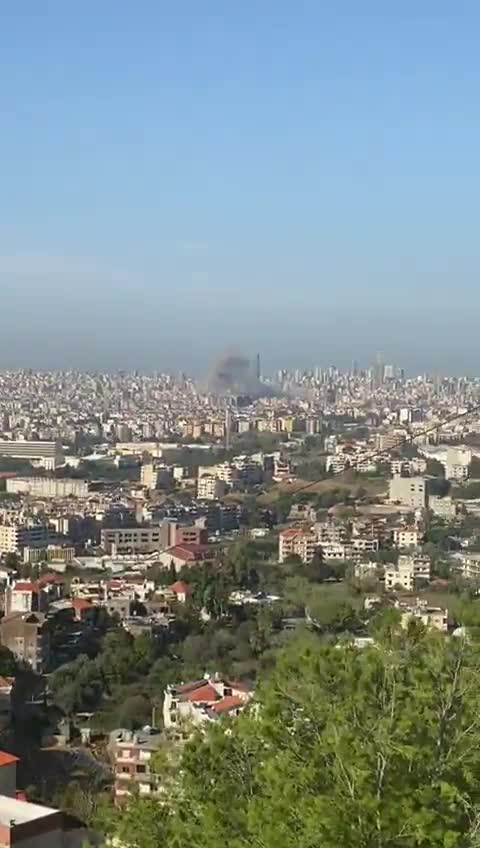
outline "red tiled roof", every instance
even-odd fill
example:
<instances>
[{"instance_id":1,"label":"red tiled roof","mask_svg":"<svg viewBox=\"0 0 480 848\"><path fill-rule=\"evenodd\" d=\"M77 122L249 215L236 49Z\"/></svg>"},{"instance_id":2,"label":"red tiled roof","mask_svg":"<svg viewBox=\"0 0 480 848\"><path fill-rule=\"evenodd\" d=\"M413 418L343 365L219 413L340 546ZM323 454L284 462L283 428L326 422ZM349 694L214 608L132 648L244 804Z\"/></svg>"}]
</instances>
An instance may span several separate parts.
<instances>
[{"instance_id":1,"label":"red tiled roof","mask_svg":"<svg viewBox=\"0 0 480 848\"><path fill-rule=\"evenodd\" d=\"M205 677L200 680L194 681L182 684L175 686L175 688L178 694L184 694L190 692L203 686L206 682Z\"/></svg>"},{"instance_id":2,"label":"red tiled roof","mask_svg":"<svg viewBox=\"0 0 480 848\"><path fill-rule=\"evenodd\" d=\"M72 607L77 610L91 609L93 605L92 602L86 599L80 598L74 598L72 601Z\"/></svg>"},{"instance_id":3,"label":"red tiled roof","mask_svg":"<svg viewBox=\"0 0 480 848\"><path fill-rule=\"evenodd\" d=\"M12 687L15 682L15 678L13 677L8 677L0 676L0 689L12 688Z\"/></svg>"},{"instance_id":4,"label":"red tiled roof","mask_svg":"<svg viewBox=\"0 0 480 848\"><path fill-rule=\"evenodd\" d=\"M65 580L61 575L53 573L47 573L40 577L37 582L40 586L44 585L53 584L64 584Z\"/></svg>"},{"instance_id":5,"label":"red tiled roof","mask_svg":"<svg viewBox=\"0 0 480 848\"><path fill-rule=\"evenodd\" d=\"M299 536L312 536L312 530L302 527L297 527L295 528L288 528L284 530L280 531L279 536L283 539L294 539Z\"/></svg>"},{"instance_id":6,"label":"red tiled roof","mask_svg":"<svg viewBox=\"0 0 480 848\"><path fill-rule=\"evenodd\" d=\"M182 700L185 700L195 702L212 702L218 700L220 697L218 693L210 683L205 682L205 685L190 692L184 693L183 694Z\"/></svg>"},{"instance_id":7,"label":"red tiled roof","mask_svg":"<svg viewBox=\"0 0 480 848\"><path fill-rule=\"evenodd\" d=\"M38 591L37 586L30 581L17 581L14 586L14 591L34 592Z\"/></svg>"},{"instance_id":8,"label":"red tiled roof","mask_svg":"<svg viewBox=\"0 0 480 848\"><path fill-rule=\"evenodd\" d=\"M14 763L19 762L19 758L4 751L0 751L0 767L10 765Z\"/></svg>"},{"instance_id":9,"label":"red tiled roof","mask_svg":"<svg viewBox=\"0 0 480 848\"><path fill-rule=\"evenodd\" d=\"M176 594L188 594L190 590L189 585L183 581L177 581L169 586L170 591L174 592Z\"/></svg>"},{"instance_id":10,"label":"red tiled roof","mask_svg":"<svg viewBox=\"0 0 480 848\"><path fill-rule=\"evenodd\" d=\"M246 702L237 696L231 695L223 698L217 703L212 705L210 709L217 714L224 714L244 706Z\"/></svg>"},{"instance_id":11,"label":"red tiled roof","mask_svg":"<svg viewBox=\"0 0 480 848\"><path fill-rule=\"evenodd\" d=\"M194 543L186 543L174 546L168 549L165 553L187 560L193 560L202 559L206 557L210 550L210 546Z\"/></svg>"}]
</instances>

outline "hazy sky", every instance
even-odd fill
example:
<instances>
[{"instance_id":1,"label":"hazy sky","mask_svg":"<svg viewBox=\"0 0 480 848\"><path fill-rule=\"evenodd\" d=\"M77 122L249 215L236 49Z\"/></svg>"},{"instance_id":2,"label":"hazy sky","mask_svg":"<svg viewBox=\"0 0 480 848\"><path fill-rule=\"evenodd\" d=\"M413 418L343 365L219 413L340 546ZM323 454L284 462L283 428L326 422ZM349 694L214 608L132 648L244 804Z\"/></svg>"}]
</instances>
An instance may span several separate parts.
<instances>
[{"instance_id":1,"label":"hazy sky","mask_svg":"<svg viewBox=\"0 0 480 848\"><path fill-rule=\"evenodd\" d=\"M215 353L230 345L262 356L265 367L344 364L371 361L376 351L409 370L480 371L479 321L480 293L480 6L474 1L405 0L401 3L315 0L81 0L13 0L0 5L0 366L126 368L203 370Z\"/></svg>"}]
</instances>

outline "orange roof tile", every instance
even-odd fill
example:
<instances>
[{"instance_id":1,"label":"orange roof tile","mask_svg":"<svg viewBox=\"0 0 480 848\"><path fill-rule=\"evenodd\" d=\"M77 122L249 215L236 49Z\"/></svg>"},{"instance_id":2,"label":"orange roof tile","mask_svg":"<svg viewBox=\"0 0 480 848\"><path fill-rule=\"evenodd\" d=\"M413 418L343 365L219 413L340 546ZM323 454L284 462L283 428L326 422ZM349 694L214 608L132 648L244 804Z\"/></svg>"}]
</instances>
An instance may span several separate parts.
<instances>
[{"instance_id":1,"label":"orange roof tile","mask_svg":"<svg viewBox=\"0 0 480 848\"><path fill-rule=\"evenodd\" d=\"M244 700L237 696L232 695L230 696L226 696L216 703L211 706L211 710L215 712L215 714L224 714L244 706L245 704Z\"/></svg>"},{"instance_id":2,"label":"orange roof tile","mask_svg":"<svg viewBox=\"0 0 480 848\"><path fill-rule=\"evenodd\" d=\"M176 594L188 594L190 590L189 585L183 581L177 581L169 586L170 591L174 592Z\"/></svg>"},{"instance_id":3,"label":"orange roof tile","mask_svg":"<svg viewBox=\"0 0 480 848\"><path fill-rule=\"evenodd\" d=\"M220 697L218 693L210 683L206 682L205 685L186 693L182 693L182 700L194 702L213 702L219 699Z\"/></svg>"},{"instance_id":4,"label":"orange roof tile","mask_svg":"<svg viewBox=\"0 0 480 848\"><path fill-rule=\"evenodd\" d=\"M0 751L0 767L10 765L14 763L19 762L19 758L4 751Z\"/></svg>"},{"instance_id":5,"label":"orange roof tile","mask_svg":"<svg viewBox=\"0 0 480 848\"><path fill-rule=\"evenodd\" d=\"M93 607L92 602L86 599L78 598L74 598L71 603L73 608L79 610L89 609Z\"/></svg>"}]
</instances>

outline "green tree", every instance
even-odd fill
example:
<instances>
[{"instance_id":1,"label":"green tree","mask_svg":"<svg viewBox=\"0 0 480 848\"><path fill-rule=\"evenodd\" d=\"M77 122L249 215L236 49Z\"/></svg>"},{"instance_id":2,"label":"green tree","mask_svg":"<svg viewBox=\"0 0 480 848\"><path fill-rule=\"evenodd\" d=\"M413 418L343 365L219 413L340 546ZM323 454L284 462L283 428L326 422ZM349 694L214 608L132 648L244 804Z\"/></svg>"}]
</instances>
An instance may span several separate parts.
<instances>
[{"instance_id":1,"label":"green tree","mask_svg":"<svg viewBox=\"0 0 480 848\"><path fill-rule=\"evenodd\" d=\"M135 695L127 698L122 704L118 712L118 725L130 730L135 730L151 722L152 710L150 701L143 695Z\"/></svg>"},{"instance_id":2,"label":"green tree","mask_svg":"<svg viewBox=\"0 0 480 848\"><path fill-rule=\"evenodd\" d=\"M118 836L129 848L153 848L164 844L172 848L220 848L227 844L236 848L423 848L476 848L480 823L480 792L478 776L480 765L480 662L477 648L460 639L448 639L415 623L404 632L391 617L387 626L377 628L377 645L359 650L347 644L322 641L312 634L295 639L280 656L270 679L258 692L258 706L226 725L217 723L186 746L176 786L158 802L135 800L119 820Z\"/></svg>"},{"instance_id":3,"label":"green tree","mask_svg":"<svg viewBox=\"0 0 480 848\"><path fill-rule=\"evenodd\" d=\"M16 674L17 666L15 658L11 651L6 647L0 644L0 675L4 677L14 676Z\"/></svg>"}]
</instances>

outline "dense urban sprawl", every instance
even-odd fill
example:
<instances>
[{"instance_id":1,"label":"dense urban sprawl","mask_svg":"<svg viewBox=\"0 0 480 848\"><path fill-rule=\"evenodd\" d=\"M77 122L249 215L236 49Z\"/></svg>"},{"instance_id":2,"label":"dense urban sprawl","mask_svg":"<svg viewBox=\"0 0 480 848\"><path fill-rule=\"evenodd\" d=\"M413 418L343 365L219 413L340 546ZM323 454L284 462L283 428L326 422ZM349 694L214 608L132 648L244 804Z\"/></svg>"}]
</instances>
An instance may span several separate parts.
<instances>
[{"instance_id":1,"label":"dense urban sprawl","mask_svg":"<svg viewBox=\"0 0 480 848\"><path fill-rule=\"evenodd\" d=\"M241 359L227 361L202 385L186 376L21 371L0 373L0 578L1 582L0 657L0 802L11 821L9 838L19 840L27 822L30 838L46 833L73 846L79 839L142 848L150 845L139 824L161 797L188 797L188 785L178 786L181 757L184 775L204 765L201 739L207 734L217 745L224 721L239 725L237 742L257 713L247 705L269 703L263 686L296 656L309 657L315 643L328 666L341 650L367 664L373 647L379 656L392 632L407 651L409 634L425 641L425 652L448 650L441 645L476 644L480 617L480 380L466 377L409 376L378 358L373 368L282 370L268 379ZM179 831L180 823L165 809L156 838ZM219 841L232 837L227 825L217 823Z\"/></svg>"}]
</instances>

